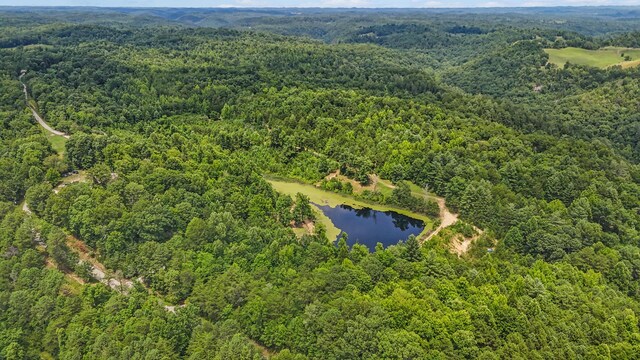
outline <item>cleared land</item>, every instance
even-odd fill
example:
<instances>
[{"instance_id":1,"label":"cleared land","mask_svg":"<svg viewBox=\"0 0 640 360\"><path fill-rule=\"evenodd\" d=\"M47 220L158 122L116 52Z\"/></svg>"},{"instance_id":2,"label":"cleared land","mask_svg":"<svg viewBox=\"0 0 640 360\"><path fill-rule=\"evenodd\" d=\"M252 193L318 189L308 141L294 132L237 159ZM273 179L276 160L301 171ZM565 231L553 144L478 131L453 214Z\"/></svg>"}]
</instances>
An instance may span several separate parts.
<instances>
[{"instance_id":1,"label":"cleared land","mask_svg":"<svg viewBox=\"0 0 640 360\"><path fill-rule=\"evenodd\" d=\"M64 136L62 136L50 133L48 131L44 130L46 133L47 138L51 144L53 149L58 153L61 157L64 156L65 148L65 144L67 140Z\"/></svg>"},{"instance_id":2,"label":"cleared land","mask_svg":"<svg viewBox=\"0 0 640 360\"><path fill-rule=\"evenodd\" d=\"M561 49L547 49L543 50L549 55L549 62L561 67L568 62L575 64L604 68L615 65L619 65L625 68L636 66L640 64L640 49L625 48L617 47L608 47L596 50L590 50L572 47L568 47ZM628 56L628 60L624 59Z\"/></svg>"},{"instance_id":3,"label":"cleared land","mask_svg":"<svg viewBox=\"0 0 640 360\"><path fill-rule=\"evenodd\" d=\"M348 196L323 190L314 186L293 181L289 181L280 179L267 179L276 191L293 196L298 192L307 195L312 203L334 207L343 204L356 208L369 208L380 211L393 211L413 218L422 220L426 226L419 236L421 238L426 237L433 227L433 220L426 215L413 212L408 210L386 205L374 204L358 200ZM336 238L340 231L317 207L314 207L318 214L318 221L326 226L327 232L327 237L331 239Z\"/></svg>"}]
</instances>

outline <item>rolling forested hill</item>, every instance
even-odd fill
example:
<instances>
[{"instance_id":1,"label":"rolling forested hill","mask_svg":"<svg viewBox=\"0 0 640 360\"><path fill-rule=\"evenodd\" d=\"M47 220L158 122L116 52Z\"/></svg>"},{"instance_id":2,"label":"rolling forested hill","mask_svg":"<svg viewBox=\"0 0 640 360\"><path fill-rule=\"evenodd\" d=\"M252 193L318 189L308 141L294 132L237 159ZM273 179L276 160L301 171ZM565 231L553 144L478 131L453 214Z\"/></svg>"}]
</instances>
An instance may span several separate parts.
<instances>
[{"instance_id":1,"label":"rolling forested hill","mask_svg":"<svg viewBox=\"0 0 640 360\"><path fill-rule=\"evenodd\" d=\"M640 68L551 64L546 49L640 48L640 8L617 8L434 10L168 9L0 8L0 314L0 359L373 359L545 359L549 358L632 359L639 357L640 275ZM308 195L275 191L272 180L311 185L374 206L390 206L431 219L429 237L413 237L387 247L348 246L344 235L336 243ZM463 238L469 249L452 253L452 245ZM44 130L32 114L36 113L57 133Z\"/></svg>"}]
</instances>

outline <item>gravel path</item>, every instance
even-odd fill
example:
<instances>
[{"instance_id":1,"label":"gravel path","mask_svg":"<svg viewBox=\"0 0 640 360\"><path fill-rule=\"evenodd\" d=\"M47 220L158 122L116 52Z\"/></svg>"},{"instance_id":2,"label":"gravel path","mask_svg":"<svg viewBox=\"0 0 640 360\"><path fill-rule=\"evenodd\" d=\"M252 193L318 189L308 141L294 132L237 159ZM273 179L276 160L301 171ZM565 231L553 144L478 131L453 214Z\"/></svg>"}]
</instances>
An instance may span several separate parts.
<instances>
[{"instance_id":1,"label":"gravel path","mask_svg":"<svg viewBox=\"0 0 640 360\"><path fill-rule=\"evenodd\" d=\"M440 197L436 197L436 200L439 206L440 210L440 216L441 224L430 234L426 237L424 241L428 241L429 240L438 234L441 230L454 224L458 221L458 215L450 212L446 206L445 199Z\"/></svg>"},{"instance_id":2,"label":"gravel path","mask_svg":"<svg viewBox=\"0 0 640 360\"><path fill-rule=\"evenodd\" d=\"M90 252L85 243L73 236L68 236L67 243L71 250L78 254L80 260L89 264L91 268L91 274L94 279L108 286L115 291L125 294L133 287L134 281L129 279L123 278L117 279L107 274L106 267L95 258L90 255ZM23 70L19 78L20 82L23 86L23 90L27 104L37 122L45 129L52 134L69 138L69 135L63 132L55 130L44 121L36 111L28 102L29 101L27 86L22 82L22 78L25 74L27 70ZM65 182L64 179L62 184L52 190L56 193L62 187L70 183L84 180L84 174L67 176L70 181ZM167 311L175 313L176 309L186 306L185 305L167 305L163 308ZM76 274L70 271L67 275L79 283L84 285L84 281ZM32 212L25 201L22 206L22 210L31 216ZM47 266L57 268L50 258L46 258ZM112 179L117 178L117 174L111 173ZM134 280L140 283L144 285L141 279Z\"/></svg>"},{"instance_id":3,"label":"gravel path","mask_svg":"<svg viewBox=\"0 0 640 360\"><path fill-rule=\"evenodd\" d=\"M46 130L51 133L55 135L62 136L68 139L70 136L65 133L54 129L49 125L48 125L36 111L28 102L29 98L26 84L22 83L22 78L25 74L27 72L23 70L19 78L20 82L23 86L23 90L27 104L37 122Z\"/></svg>"}]
</instances>

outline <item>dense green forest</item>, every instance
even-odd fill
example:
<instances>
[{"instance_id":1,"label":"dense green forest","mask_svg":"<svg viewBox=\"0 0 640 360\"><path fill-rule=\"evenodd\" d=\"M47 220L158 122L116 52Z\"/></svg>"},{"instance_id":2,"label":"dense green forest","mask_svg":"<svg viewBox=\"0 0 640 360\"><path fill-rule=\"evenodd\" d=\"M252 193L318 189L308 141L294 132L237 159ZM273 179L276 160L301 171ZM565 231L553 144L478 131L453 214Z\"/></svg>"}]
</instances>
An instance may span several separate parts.
<instances>
[{"instance_id":1,"label":"dense green forest","mask_svg":"<svg viewBox=\"0 0 640 360\"><path fill-rule=\"evenodd\" d=\"M549 65L545 48L640 47L640 8L608 8L435 10L431 11L387 10L81 9L0 8L0 328L0 359L636 359L640 352L640 68ZM313 185L375 204L387 204L422 213L441 224L436 201L423 201L416 192L423 188L438 196L460 220L426 240L414 237L370 252L366 246L330 239L304 193L293 196L277 192L268 181L270 176ZM33 119L32 109L68 138L48 133ZM450 244L461 238L474 239L467 252L453 254ZM379 180L388 182L389 193L359 189ZM301 233L300 225L315 222L315 230Z\"/></svg>"}]
</instances>

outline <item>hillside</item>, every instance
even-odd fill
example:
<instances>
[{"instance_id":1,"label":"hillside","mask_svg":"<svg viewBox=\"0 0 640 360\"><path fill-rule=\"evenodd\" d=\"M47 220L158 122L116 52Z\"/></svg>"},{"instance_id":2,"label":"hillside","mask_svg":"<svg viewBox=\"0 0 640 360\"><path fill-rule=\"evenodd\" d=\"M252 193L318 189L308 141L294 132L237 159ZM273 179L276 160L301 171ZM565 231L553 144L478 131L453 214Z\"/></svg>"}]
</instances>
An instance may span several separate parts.
<instances>
[{"instance_id":1,"label":"hillside","mask_svg":"<svg viewBox=\"0 0 640 360\"><path fill-rule=\"evenodd\" d=\"M405 10L308 10L288 15L285 10L109 9L0 9L0 80L0 191L0 359L60 358L131 359L482 359L523 358L632 359L638 356L640 301L640 160L637 68L552 65L545 48L634 47L640 16L633 9L565 10L553 15L544 9L413 12ZM357 221L375 221L373 211L391 211L419 221L422 226L415 236L370 248L347 240L320 209L324 206L355 206ZM621 36L621 13L625 14L628 34Z\"/></svg>"},{"instance_id":2,"label":"hillside","mask_svg":"<svg viewBox=\"0 0 640 360\"><path fill-rule=\"evenodd\" d=\"M545 53L549 54L549 62L561 67L568 63L604 68L612 66L620 66L624 68L634 67L638 65L640 58L640 49L616 47L608 47L596 50L592 50L569 47L561 49L545 49Z\"/></svg>"}]
</instances>

